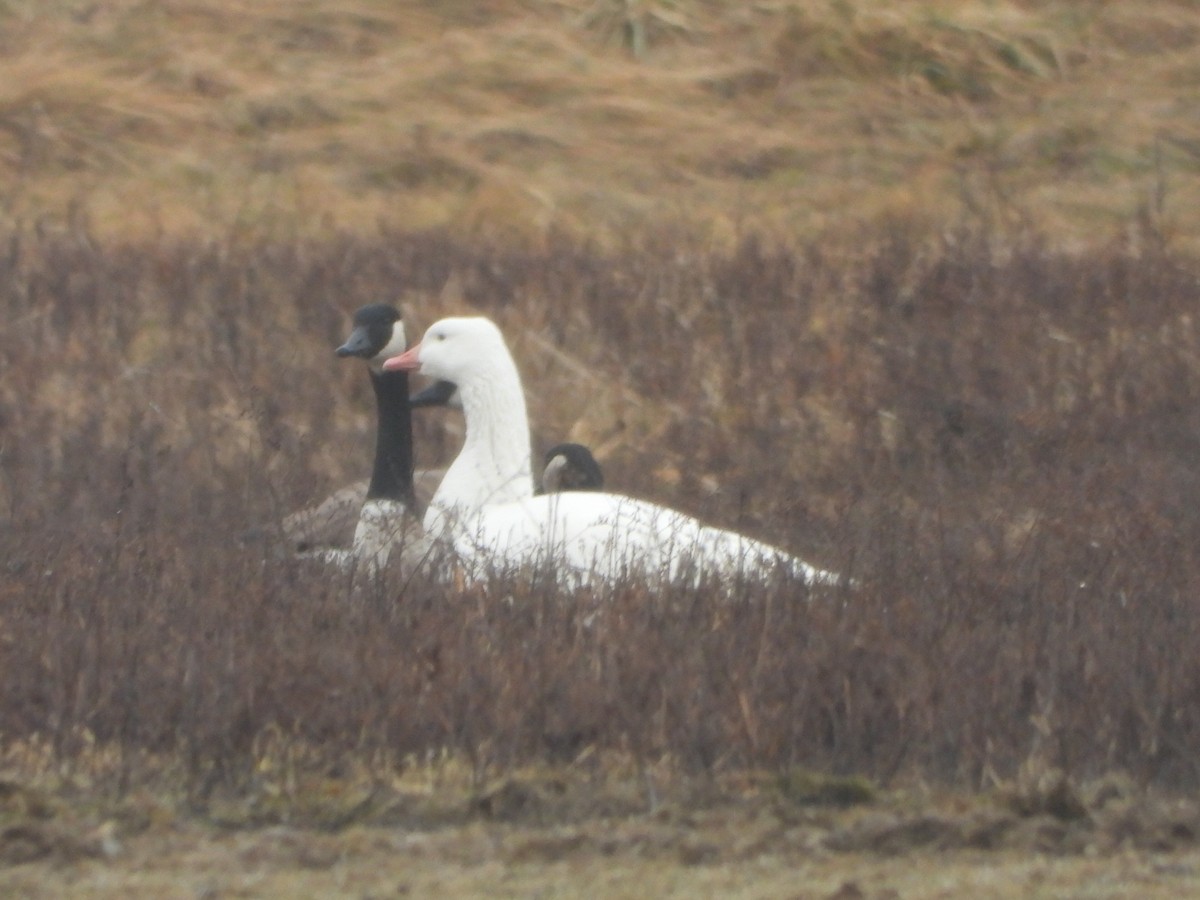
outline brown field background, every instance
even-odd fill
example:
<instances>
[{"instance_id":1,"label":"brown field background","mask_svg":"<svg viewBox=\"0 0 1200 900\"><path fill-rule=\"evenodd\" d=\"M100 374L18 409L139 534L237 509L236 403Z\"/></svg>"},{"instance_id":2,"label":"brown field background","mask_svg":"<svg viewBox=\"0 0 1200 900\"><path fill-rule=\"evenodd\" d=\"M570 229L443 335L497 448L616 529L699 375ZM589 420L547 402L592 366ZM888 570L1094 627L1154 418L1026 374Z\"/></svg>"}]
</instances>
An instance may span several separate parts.
<instances>
[{"instance_id":1,"label":"brown field background","mask_svg":"<svg viewBox=\"0 0 1200 900\"><path fill-rule=\"evenodd\" d=\"M708 0L499 0L433 3L414 0L136 2L132 0L10 0L0 10L0 216L22 222L87 215L102 235L130 238L172 233L202 234L229 221L288 234L446 227L459 233L538 241L555 229L603 241L669 218L719 241L730 241L749 224L791 236L828 235L886 215L912 216L941 225L968 211L1019 224L1034 219L1064 245L1107 238L1147 211L1180 243L1193 247L1198 223L1200 28L1192 3L1035 0L918 2L771 0L737 3Z\"/></svg>"},{"instance_id":2,"label":"brown field background","mask_svg":"<svg viewBox=\"0 0 1200 900\"><path fill-rule=\"evenodd\" d=\"M165 799L117 821L123 834L148 828L159 805L234 824L375 822L421 828L491 817L616 817L654 805L663 785L766 778L791 803L797 772L853 777L842 789L1007 790L1016 815L1096 821L1098 800L1071 787L1119 776L1139 791L1189 793L1200 783L1200 377L1197 189L1200 16L1188 3L416 3L224 3L7 3L0 6L0 754L0 856L30 812L25 781L111 801L147 791ZM858 580L856 589L748 588L731 601L708 589L557 596L535 580L461 592L416 576L368 584L298 563L251 533L369 470L373 404L364 372L332 355L358 305L399 302L414 334L445 313L486 313L504 328L526 381L537 450L568 437L595 447L611 486L765 538ZM578 805L485 793L488 783L566 768L568 786L630 771L632 788ZM462 433L454 413L418 416L418 465L446 463ZM456 806L382 790L415 772L451 784L460 770L470 801ZM1200 811L1126 828L1146 845L1191 845Z\"/></svg>"}]
</instances>

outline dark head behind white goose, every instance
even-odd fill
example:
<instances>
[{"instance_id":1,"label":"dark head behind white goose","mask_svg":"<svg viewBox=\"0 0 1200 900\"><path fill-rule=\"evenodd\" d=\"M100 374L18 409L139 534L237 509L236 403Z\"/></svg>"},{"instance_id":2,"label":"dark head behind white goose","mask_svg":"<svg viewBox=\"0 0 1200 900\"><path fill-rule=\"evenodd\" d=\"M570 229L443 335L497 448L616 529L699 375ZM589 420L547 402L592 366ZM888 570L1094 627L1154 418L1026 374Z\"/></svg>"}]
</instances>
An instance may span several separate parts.
<instances>
[{"instance_id":1,"label":"dark head behind white goose","mask_svg":"<svg viewBox=\"0 0 1200 900\"><path fill-rule=\"evenodd\" d=\"M541 492L546 494L567 491L601 491L604 486L603 473L598 463L588 448L580 444L567 442L555 445L545 453L542 477Z\"/></svg>"},{"instance_id":2,"label":"dark head behind white goose","mask_svg":"<svg viewBox=\"0 0 1200 900\"><path fill-rule=\"evenodd\" d=\"M819 569L781 549L737 533L708 526L676 510L621 495L593 491L534 496L529 477L529 429L523 389L517 367L498 328L489 320L477 317L444 319L431 325L421 343L383 364L385 371L414 371L458 385L467 425L463 448L447 473L426 514L424 524L431 537L450 543L473 576L549 564L565 584L622 580L634 575L694 580L714 576L732 585L743 577L764 578L781 568L808 584L843 584L840 575Z\"/></svg>"}]
</instances>

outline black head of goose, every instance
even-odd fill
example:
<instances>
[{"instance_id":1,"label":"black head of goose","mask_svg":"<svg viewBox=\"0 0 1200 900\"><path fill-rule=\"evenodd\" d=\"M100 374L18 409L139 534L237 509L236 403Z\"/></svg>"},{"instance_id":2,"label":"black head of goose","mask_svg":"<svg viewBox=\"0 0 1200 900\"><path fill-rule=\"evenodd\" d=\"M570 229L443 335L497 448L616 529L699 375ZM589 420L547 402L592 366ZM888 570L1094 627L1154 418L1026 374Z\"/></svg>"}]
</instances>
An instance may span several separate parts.
<instances>
[{"instance_id":1,"label":"black head of goose","mask_svg":"<svg viewBox=\"0 0 1200 900\"><path fill-rule=\"evenodd\" d=\"M602 470L590 450L581 444L568 442L557 444L545 453L541 489L541 493L554 493L566 491L601 491L605 485Z\"/></svg>"}]
</instances>

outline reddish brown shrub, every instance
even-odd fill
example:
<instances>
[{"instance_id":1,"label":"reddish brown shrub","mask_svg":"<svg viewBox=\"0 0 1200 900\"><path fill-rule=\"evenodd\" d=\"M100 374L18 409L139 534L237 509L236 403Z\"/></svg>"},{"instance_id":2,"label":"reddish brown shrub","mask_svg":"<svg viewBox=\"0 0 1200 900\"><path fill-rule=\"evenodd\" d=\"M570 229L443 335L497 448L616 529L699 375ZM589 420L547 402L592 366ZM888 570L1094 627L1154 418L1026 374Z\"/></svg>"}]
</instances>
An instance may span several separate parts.
<instances>
[{"instance_id":1,"label":"reddish brown shrub","mask_svg":"<svg viewBox=\"0 0 1200 900\"><path fill-rule=\"evenodd\" d=\"M462 754L481 768L572 758L593 745L700 769L801 764L886 778L904 772L974 784L987 769L1009 774L1033 753L1080 775L1120 766L1167 784L1195 783L1200 752L1200 673L1197 661L1200 516L1200 354L1196 345L1200 265L1156 247L1139 254L1119 245L1067 256L1032 236L963 232L935 237L898 223L864 235L856 248L784 248L753 238L726 254L665 233L610 255L560 240L538 255L465 244L437 235L283 244L236 238L213 244L99 248L83 235L9 235L0 254L0 466L0 732L6 740L45 735L68 760L92 737L128 751L180 754L200 788L245 770L264 734L283 734L336 753ZM731 601L709 588L653 592L634 583L605 595L562 597L535 580L462 593L422 577L364 585L281 557L269 544L237 537L368 468L370 401L362 375L330 355L355 306L398 297L427 325L451 274L469 306L543 335L672 413L653 442L621 444L606 460L609 483L747 529L854 575L859 588L807 593L797 584L745 589ZM419 426L420 456L450 444L430 417ZM681 467L677 481L662 480L663 459Z\"/></svg>"}]
</instances>

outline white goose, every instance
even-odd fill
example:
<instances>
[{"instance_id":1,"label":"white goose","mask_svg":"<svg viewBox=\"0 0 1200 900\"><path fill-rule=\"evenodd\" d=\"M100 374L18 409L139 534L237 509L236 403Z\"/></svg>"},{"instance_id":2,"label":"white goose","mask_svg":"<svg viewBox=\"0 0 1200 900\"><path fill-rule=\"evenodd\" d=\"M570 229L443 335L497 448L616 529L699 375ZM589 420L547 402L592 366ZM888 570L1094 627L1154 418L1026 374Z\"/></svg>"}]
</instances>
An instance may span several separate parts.
<instances>
[{"instance_id":1,"label":"white goose","mask_svg":"<svg viewBox=\"0 0 1200 900\"><path fill-rule=\"evenodd\" d=\"M840 575L816 568L778 548L737 533L707 526L686 514L645 501L611 493L581 492L534 496L530 474L530 441L526 407L517 368L498 328L486 318L448 318L431 325L421 343L384 363L384 371L414 371L457 384L466 420L465 444L434 496L423 522L428 534L451 544L472 576L545 564L554 567L563 583L574 584L636 576L681 579L752 577L766 578L781 567L807 583L841 583Z\"/></svg>"}]
</instances>

